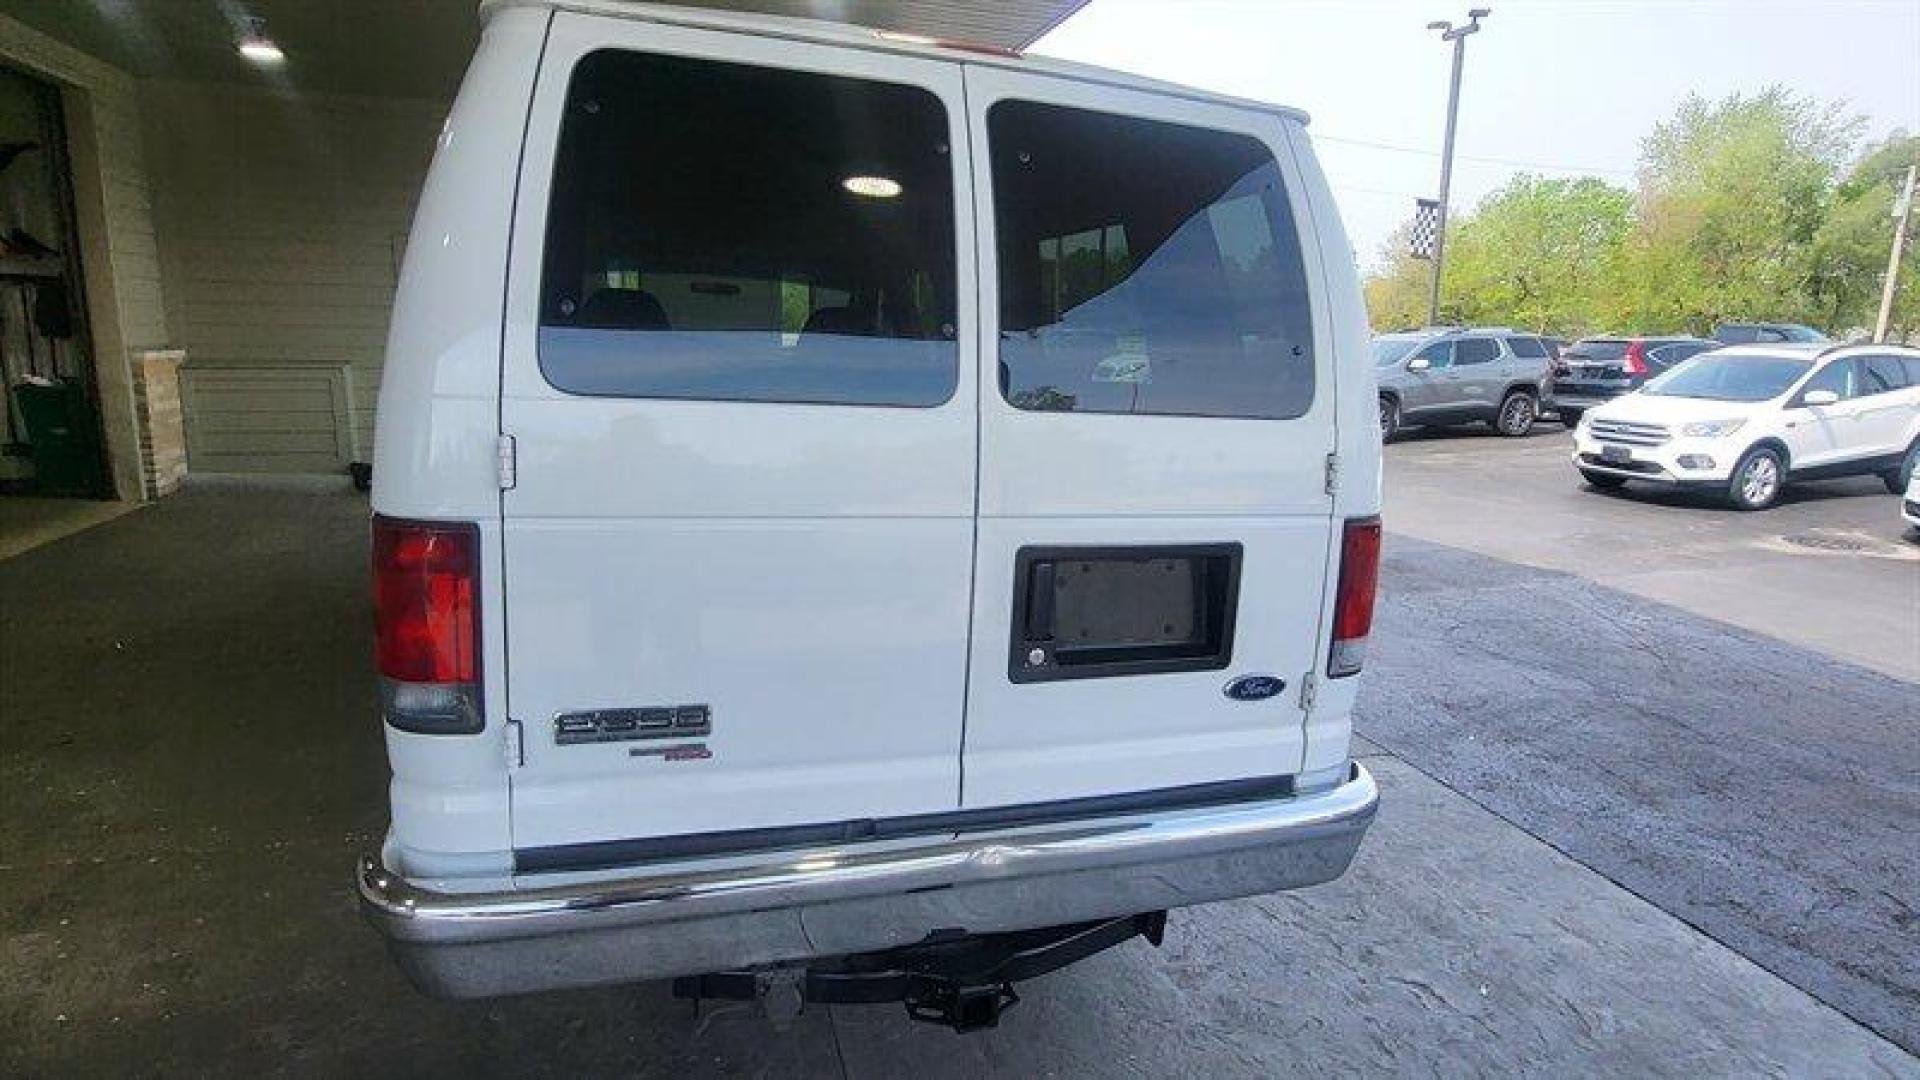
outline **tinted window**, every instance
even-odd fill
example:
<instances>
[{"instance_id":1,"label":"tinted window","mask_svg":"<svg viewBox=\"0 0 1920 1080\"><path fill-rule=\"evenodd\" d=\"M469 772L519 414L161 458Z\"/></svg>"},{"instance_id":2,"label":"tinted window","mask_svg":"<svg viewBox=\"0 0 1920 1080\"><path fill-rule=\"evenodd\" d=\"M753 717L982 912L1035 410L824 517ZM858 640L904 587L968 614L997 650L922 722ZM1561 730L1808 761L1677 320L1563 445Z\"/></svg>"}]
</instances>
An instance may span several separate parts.
<instances>
[{"instance_id":1,"label":"tinted window","mask_svg":"<svg viewBox=\"0 0 1920 1080\"><path fill-rule=\"evenodd\" d=\"M1653 351L1652 357L1657 366L1668 367L1677 364L1705 350L1708 347L1702 344L1689 342L1669 345Z\"/></svg>"},{"instance_id":2,"label":"tinted window","mask_svg":"<svg viewBox=\"0 0 1920 1080\"><path fill-rule=\"evenodd\" d=\"M1907 356L1901 358L1905 370L1908 377L1909 386L1920 386L1920 357Z\"/></svg>"},{"instance_id":3,"label":"tinted window","mask_svg":"<svg viewBox=\"0 0 1920 1080\"><path fill-rule=\"evenodd\" d=\"M1814 390L1826 390L1834 393L1843 400L1856 396L1860 392L1855 362L1845 360L1839 360L1826 365L1802 386L1801 397Z\"/></svg>"},{"instance_id":4,"label":"tinted window","mask_svg":"<svg viewBox=\"0 0 1920 1080\"><path fill-rule=\"evenodd\" d=\"M1455 364L1461 366L1483 364L1497 359L1500 355L1500 348L1495 340L1483 338L1460 339L1456 344L1454 355Z\"/></svg>"},{"instance_id":5,"label":"tinted window","mask_svg":"<svg viewBox=\"0 0 1920 1080\"><path fill-rule=\"evenodd\" d=\"M1547 359L1551 356L1546 345L1538 338L1517 336L1508 339L1508 345L1515 355L1524 359Z\"/></svg>"},{"instance_id":6,"label":"tinted window","mask_svg":"<svg viewBox=\"0 0 1920 1080\"><path fill-rule=\"evenodd\" d=\"M1628 342L1617 340L1593 339L1577 342L1563 353L1564 360L1594 363L1609 362L1621 359L1625 354Z\"/></svg>"},{"instance_id":7,"label":"tinted window","mask_svg":"<svg viewBox=\"0 0 1920 1080\"><path fill-rule=\"evenodd\" d=\"M1883 393L1906 388L1909 380L1899 357L1889 356L1867 356L1860 361L1863 369L1862 388L1865 394Z\"/></svg>"},{"instance_id":8,"label":"tinted window","mask_svg":"<svg viewBox=\"0 0 1920 1080\"><path fill-rule=\"evenodd\" d=\"M932 93L905 86L664 56L604 51L581 60L572 77L558 146L542 282L539 360L548 381L569 392L618 396L928 406L950 397L956 378L953 192L945 110Z\"/></svg>"},{"instance_id":9,"label":"tinted window","mask_svg":"<svg viewBox=\"0 0 1920 1080\"><path fill-rule=\"evenodd\" d=\"M1314 357L1307 280L1278 167L1265 145L1247 136L1036 103L1003 101L989 111L1000 285L1000 378L1008 402L1029 410L1288 418L1304 414L1314 395Z\"/></svg>"},{"instance_id":10,"label":"tinted window","mask_svg":"<svg viewBox=\"0 0 1920 1080\"><path fill-rule=\"evenodd\" d=\"M1428 362L1431 369L1439 369L1451 366L1454 356L1454 341L1448 340L1431 345L1421 350L1416 354L1416 358L1425 358Z\"/></svg>"}]
</instances>

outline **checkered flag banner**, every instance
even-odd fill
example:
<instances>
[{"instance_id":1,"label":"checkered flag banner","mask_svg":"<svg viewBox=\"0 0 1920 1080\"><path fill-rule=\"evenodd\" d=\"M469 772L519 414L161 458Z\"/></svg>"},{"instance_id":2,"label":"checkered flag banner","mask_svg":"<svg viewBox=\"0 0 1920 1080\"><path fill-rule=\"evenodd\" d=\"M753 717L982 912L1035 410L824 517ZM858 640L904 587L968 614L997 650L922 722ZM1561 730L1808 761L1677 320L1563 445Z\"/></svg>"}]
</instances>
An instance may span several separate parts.
<instances>
[{"instance_id":1,"label":"checkered flag banner","mask_svg":"<svg viewBox=\"0 0 1920 1080\"><path fill-rule=\"evenodd\" d=\"M1431 260L1434 256L1439 204L1436 199L1416 198L1416 209L1408 251L1414 258Z\"/></svg>"}]
</instances>

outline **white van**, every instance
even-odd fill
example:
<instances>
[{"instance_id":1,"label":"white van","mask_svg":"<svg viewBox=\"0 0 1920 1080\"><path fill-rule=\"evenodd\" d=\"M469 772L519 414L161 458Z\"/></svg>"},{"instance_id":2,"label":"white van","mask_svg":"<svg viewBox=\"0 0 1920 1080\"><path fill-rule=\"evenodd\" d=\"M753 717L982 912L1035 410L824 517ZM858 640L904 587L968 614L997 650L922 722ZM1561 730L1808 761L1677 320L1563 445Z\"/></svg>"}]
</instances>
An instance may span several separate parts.
<instances>
[{"instance_id":1,"label":"white van","mask_svg":"<svg viewBox=\"0 0 1920 1080\"><path fill-rule=\"evenodd\" d=\"M1068 65L824 24L587 0L493 0L483 39L443 132L410 236L381 387L373 504L380 677L392 775L392 830L357 878L365 908L423 989L460 997L669 977L697 996L761 995L782 979L810 999L891 996L948 1023L990 1021L1009 983L1140 933L1157 941L1166 908L1324 882L1344 872L1375 810L1376 785L1349 757L1349 724L1377 574L1380 459L1366 321L1349 246L1297 112Z\"/></svg>"}]
</instances>

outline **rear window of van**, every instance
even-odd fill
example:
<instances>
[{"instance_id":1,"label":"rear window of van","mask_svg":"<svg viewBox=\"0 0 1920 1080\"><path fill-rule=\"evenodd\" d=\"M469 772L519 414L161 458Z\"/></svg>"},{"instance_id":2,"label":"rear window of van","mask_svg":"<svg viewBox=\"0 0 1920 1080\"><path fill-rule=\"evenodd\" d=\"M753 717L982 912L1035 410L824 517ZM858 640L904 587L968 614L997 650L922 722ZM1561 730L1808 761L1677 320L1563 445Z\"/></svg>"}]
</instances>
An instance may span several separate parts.
<instances>
[{"instance_id":1,"label":"rear window of van","mask_svg":"<svg viewBox=\"0 0 1920 1080\"><path fill-rule=\"evenodd\" d=\"M1247 135L1027 101L1001 101L988 114L999 263L1001 387L1009 403L1026 410L1291 419L1306 413L1314 394L1314 348L1309 292L1298 238L1278 166L1265 144Z\"/></svg>"},{"instance_id":2,"label":"rear window of van","mask_svg":"<svg viewBox=\"0 0 1920 1080\"><path fill-rule=\"evenodd\" d=\"M883 82L623 51L601 51L579 62L569 84L550 197L540 303L539 364L548 381L565 392L609 396L903 406L936 406L952 396L957 377L954 195L946 109L928 90Z\"/></svg>"}]
</instances>

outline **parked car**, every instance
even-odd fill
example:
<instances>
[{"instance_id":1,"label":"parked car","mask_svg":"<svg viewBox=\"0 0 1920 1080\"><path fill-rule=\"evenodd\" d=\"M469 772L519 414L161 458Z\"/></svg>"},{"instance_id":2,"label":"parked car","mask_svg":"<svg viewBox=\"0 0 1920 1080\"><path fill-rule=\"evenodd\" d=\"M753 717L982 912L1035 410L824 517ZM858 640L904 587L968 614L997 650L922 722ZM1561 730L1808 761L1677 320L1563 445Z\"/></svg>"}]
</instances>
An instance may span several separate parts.
<instances>
[{"instance_id":1,"label":"parked car","mask_svg":"<svg viewBox=\"0 0 1920 1080\"><path fill-rule=\"evenodd\" d=\"M1894 494L1908 490L1920 458L1920 350L1890 345L1780 345L1731 347L1702 355L1649 382L1643 389L1588 412L1576 430L1573 463L1590 486L1609 490L1633 481L1718 491L1741 510L1771 506L1787 482L1876 473Z\"/></svg>"},{"instance_id":2,"label":"parked car","mask_svg":"<svg viewBox=\"0 0 1920 1080\"><path fill-rule=\"evenodd\" d=\"M917 1015L964 1028L990 1024L1019 980L1139 935L1158 943L1168 908L1315 884L1343 874L1376 809L1376 784L1350 757L1350 724L1377 574L1380 446L1369 424L1366 314L1347 242L1299 113L1112 73L800 21L627 4L489 4L483 37L439 143L412 231L399 289L381 391L372 500L378 667L391 776L391 829L356 877L364 909L422 988L460 998L670 977L683 997L907 1001Z\"/></svg>"},{"instance_id":3,"label":"parked car","mask_svg":"<svg viewBox=\"0 0 1920 1080\"><path fill-rule=\"evenodd\" d=\"M1374 339L1373 356L1379 384L1379 424L1383 441L1393 438L1402 428L1484 422L1506 436L1526 436L1538 417L1542 396L1550 377L1552 350L1542 338L1499 327L1417 331L1379 335Z\"/></svg>"},{"instance_id":4,"label":"parked car","mask_svg":"<svg viewBox=\"0 0 1920 1080\"><path fill-rule=\"evenodd\" d=\"M1564 425L1570 428L1576 425L1584 411L1643 386L1647 380L1704 351L1720 347L1715 341L1685 337L1594 337L1579 340L1561 352L1555 364L1546 407L1555 411Z\"/></svg>"},{"instance_id":5,"label":"parked car","mask_svg":"<svg viewBox=\"0 0 1920 1080\"><path fill-rule=\"evenodd\" d=\"M1828 341L1828 337L1820 331L1800 324L1784 323L1723 323L1716 327L1712 335L1715 340L1723 344L1811 343Z\"/></svg>"}]
</instances>

